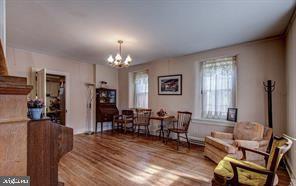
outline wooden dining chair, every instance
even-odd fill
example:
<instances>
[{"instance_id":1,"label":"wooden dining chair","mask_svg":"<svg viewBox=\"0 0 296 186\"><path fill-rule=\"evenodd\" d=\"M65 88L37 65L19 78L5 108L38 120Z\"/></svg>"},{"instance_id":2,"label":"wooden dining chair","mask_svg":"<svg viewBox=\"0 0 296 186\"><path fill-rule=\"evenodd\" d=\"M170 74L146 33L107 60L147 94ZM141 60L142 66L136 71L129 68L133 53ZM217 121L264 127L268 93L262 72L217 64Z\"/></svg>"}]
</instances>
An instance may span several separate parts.
<instances>
[{"instance_id":1,"label":"wooden dining chair","mask_svg":"<svg viewBox=\"0 0 296 186\"><path fill-rule=\"evenodd\" d=\"M166 145L169 139L170 133L176 133L177 135L177 150L179 150L180 138L185 138L188 144L189 149L190 147L190 142L188 138L188 129L191 121L192 113L190 112L184 111L186 112L180 111L178 111L177 116L177 120L173 121L173 127L170 127L166 130L168 130L166 142ZM184 133L185 137L179 135Z\"/></svg>"},{"instance_id":2,"label":"wooden dining chair","mask_svg":"<svg viewBox=\"0 0 296 186\"><path fill-rule=\"evenodd\" d=\"M138 135L139 137L140 131L140 130L143 130L145 131L144 134L147 135L145 136L150 135L149 127L150 123L150 119L152 110L150 109L136 109L136 116L134 120L134 125L137 130ZM141 127L145 127L142 129L141 128Z\"/></svg>"},{"instance_id":3,"label":"wooden dining chair","mask_svg":"<svg viewBox=\"0 0 296 186\"><path fill-rule=\"evenodd\" d=\"M121 115L115 115L113 118L113 123L112 130L115 124L116 126L117 124L117 128L118 130L120 126L121 129L124 129L124 133L128 132L127 131L127 129L132 129L133 133L134 131L134 111L132 110L122 110L122 111Z\"/></svg>"}]
</instances>

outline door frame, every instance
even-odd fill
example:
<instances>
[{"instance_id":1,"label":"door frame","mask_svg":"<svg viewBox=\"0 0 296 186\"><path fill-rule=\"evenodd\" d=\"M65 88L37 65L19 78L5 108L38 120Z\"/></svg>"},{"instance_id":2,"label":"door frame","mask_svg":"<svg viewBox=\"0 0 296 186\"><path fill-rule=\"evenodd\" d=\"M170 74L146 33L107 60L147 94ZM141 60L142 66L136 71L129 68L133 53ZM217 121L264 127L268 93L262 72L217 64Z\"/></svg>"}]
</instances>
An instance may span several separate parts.
<instances>
[{"instance_id":1,"label":"door frame","mask_svg":"<svg viewBox=\"0 0 296 186\"><path fill-rule=\"evenodd\" d=\"M70 73L61 71L51 70L53 69L44 68L32 67L32 72L31 84L36 85L35 73L38 71L43 70L41 69L46 69L46 74L49 74L63 76L65 77L65 81L66 87L65 86L66 95L65 100L66 104L65 119L65 126L67 126L68 119L69 119L71 114L70 109Z\"/></svg>"}]
</instances>

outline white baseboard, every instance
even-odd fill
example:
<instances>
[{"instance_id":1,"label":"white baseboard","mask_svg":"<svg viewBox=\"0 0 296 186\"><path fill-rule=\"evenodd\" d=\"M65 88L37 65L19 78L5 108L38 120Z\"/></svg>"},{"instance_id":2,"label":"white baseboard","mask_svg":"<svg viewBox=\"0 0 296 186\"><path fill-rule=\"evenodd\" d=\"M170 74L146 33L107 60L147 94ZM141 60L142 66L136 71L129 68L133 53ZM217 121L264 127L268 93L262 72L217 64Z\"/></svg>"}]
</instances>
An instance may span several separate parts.
<instances>
[{"instance_id":1,"label":"white baseboard","mask_svg":"<svg viewBox=\"0 0 296 186\"><path fill-rule=\"evenodd\" d=\"M109 123L104 123L103 126L103 131L110 130L112 130L112 123L111 122ZM97 130L97 132L101 132L101 125L102 124L98 123Z\"/></svg>"},{"instance_id":2,"label":"white baseboard","mask_svg":"<svg viewBox=\"0 0 296 186\"><path fill-rule=\"evenodd\" d=\"M190 140L190 142L198 145L204 146L205 144L205 138L203 138L192 136L188 136L188 137Z\"/></svg>"},{"instance_id":3,"label":"white baseboard","mask_svg":"<svg viewBox=\"0 0 296 186\"><path fill-rule=\"evenodd\" d=\"M81 128L83 129L75 129L74 131L74 135L79 134L81 134L89 131L85 128ZM110 130L112 129L112 124L111 122L109 123L104 123L103 126L103 131ZM100 122L99 124L98 122L97 132L100 132L101 130ZM92 132L96 131L94 130L92 131L90 132Z\"/></svg>"},{"instance_id":4,"label":"white baseboard","mask_svg":"<svg viewBox=\"0 0 296 186\"><path fill-rule=\"evenodd\" d=\"M82 128L84 129L80 129L74 130L74 135L78 134L82 134L82 133L86 132L86 129Z\"/></svg>"},{"instance_id":5,"label":"white baseboard","mask_svg":"<svg viewBox=\"0 0 296 186\"><path fill-rule=\"evenodd\" d=\"M188 136L189 139L191 143L199 145L204 145L205 138L204 140L204 138L200 138L195 136ZM110 130L112 130L112 123L104 123L103 127L103 131ZM81 134L87 132L87 129L78 129L74 131L74 135L79 134ZM157 136L159 136L159 131L155 130L151 130L153 131L150 131L150 135ZM100 123L98 123L97 133L98 132L102 131L101 130ZM172 134L169 136L173 139L176 139L176 135ZM186 140L182 138L179 140L184 141ZM93 130L92 132L94 132ZM166 133L165 134L166 136Z\"/></svg>"},{"instance_id":6,"label":"white baseboard","mask_svg":"<svg viewBox=\"0 0 296 186\"><path fill-rule=\"evenodd\" d=\"M287 171L290 177L291 181L290 185L292 186L296 186L296 180L295 173L293 171L290 160L289 160L286 156L284 160L285 160L286 168L287 166Z\"/></svg>"}]
</instances>

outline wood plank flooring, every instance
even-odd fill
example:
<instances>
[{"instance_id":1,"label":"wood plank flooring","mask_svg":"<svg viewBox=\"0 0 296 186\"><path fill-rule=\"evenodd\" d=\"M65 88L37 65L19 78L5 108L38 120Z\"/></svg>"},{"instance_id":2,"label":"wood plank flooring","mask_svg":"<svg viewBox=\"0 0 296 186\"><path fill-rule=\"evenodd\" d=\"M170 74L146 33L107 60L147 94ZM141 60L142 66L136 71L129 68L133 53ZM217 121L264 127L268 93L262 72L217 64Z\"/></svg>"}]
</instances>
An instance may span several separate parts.
<instances>
[{"instance_id":1,"label":"wood plank flooring","mask_svg":"<svg viewBox=\"0 0 296 186\"><path fill-rule=\"evenodd\" d=\"M189 151L186 146L180 147L180 151L176 151L175 143L170 141L168 145L163 144L157 137L146 137L142 136L138 137L137 135L106 132L102 134L90 135L79 134L74 137L74 147L73 151L69 153L61 159L59 166L59 181L65 182L65 186L81 186L104 185L120 186L149 185L209 185L213 175L213 171L215 167L214 163L203 156L203 148L194 146ZM280 185L288 185L289 179L286 171L279 171Z\"/></svg>"}]
</instances>

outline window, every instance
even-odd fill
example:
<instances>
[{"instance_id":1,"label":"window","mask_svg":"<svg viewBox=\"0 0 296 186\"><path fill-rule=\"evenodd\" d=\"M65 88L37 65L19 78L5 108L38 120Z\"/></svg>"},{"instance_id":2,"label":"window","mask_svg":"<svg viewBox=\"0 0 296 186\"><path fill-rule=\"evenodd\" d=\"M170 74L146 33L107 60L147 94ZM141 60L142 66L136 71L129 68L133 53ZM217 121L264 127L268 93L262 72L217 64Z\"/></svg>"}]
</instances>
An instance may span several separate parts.
<instances>
[{"instance_id":1,"label":"window","mask_svg":"<svg viewBox=\"0 0 296 186\"><path fill-rule=\"evenodd\" d=\"M228 57L226 58L221 58L202 62L201 71L201 86L202 108L202 112L201 114L202 118L224 120L227 116L227 112L228 108L235 107L236 105L236 76L237 72L236 63L236 57Z\"/></svg>"},{"instance_id":2,"label":"window","mask_svg":"<svg viewBox=\"0 0 296 186\"><path fill-rule=\"evenodd\" d=\"M133 80L134 80L133 86L134 88L134 92L133 107L136 108L148 108L148 72L146 71L142 71L140 72L134 72L134 76Z\"/></svg>"}]
</instances>

